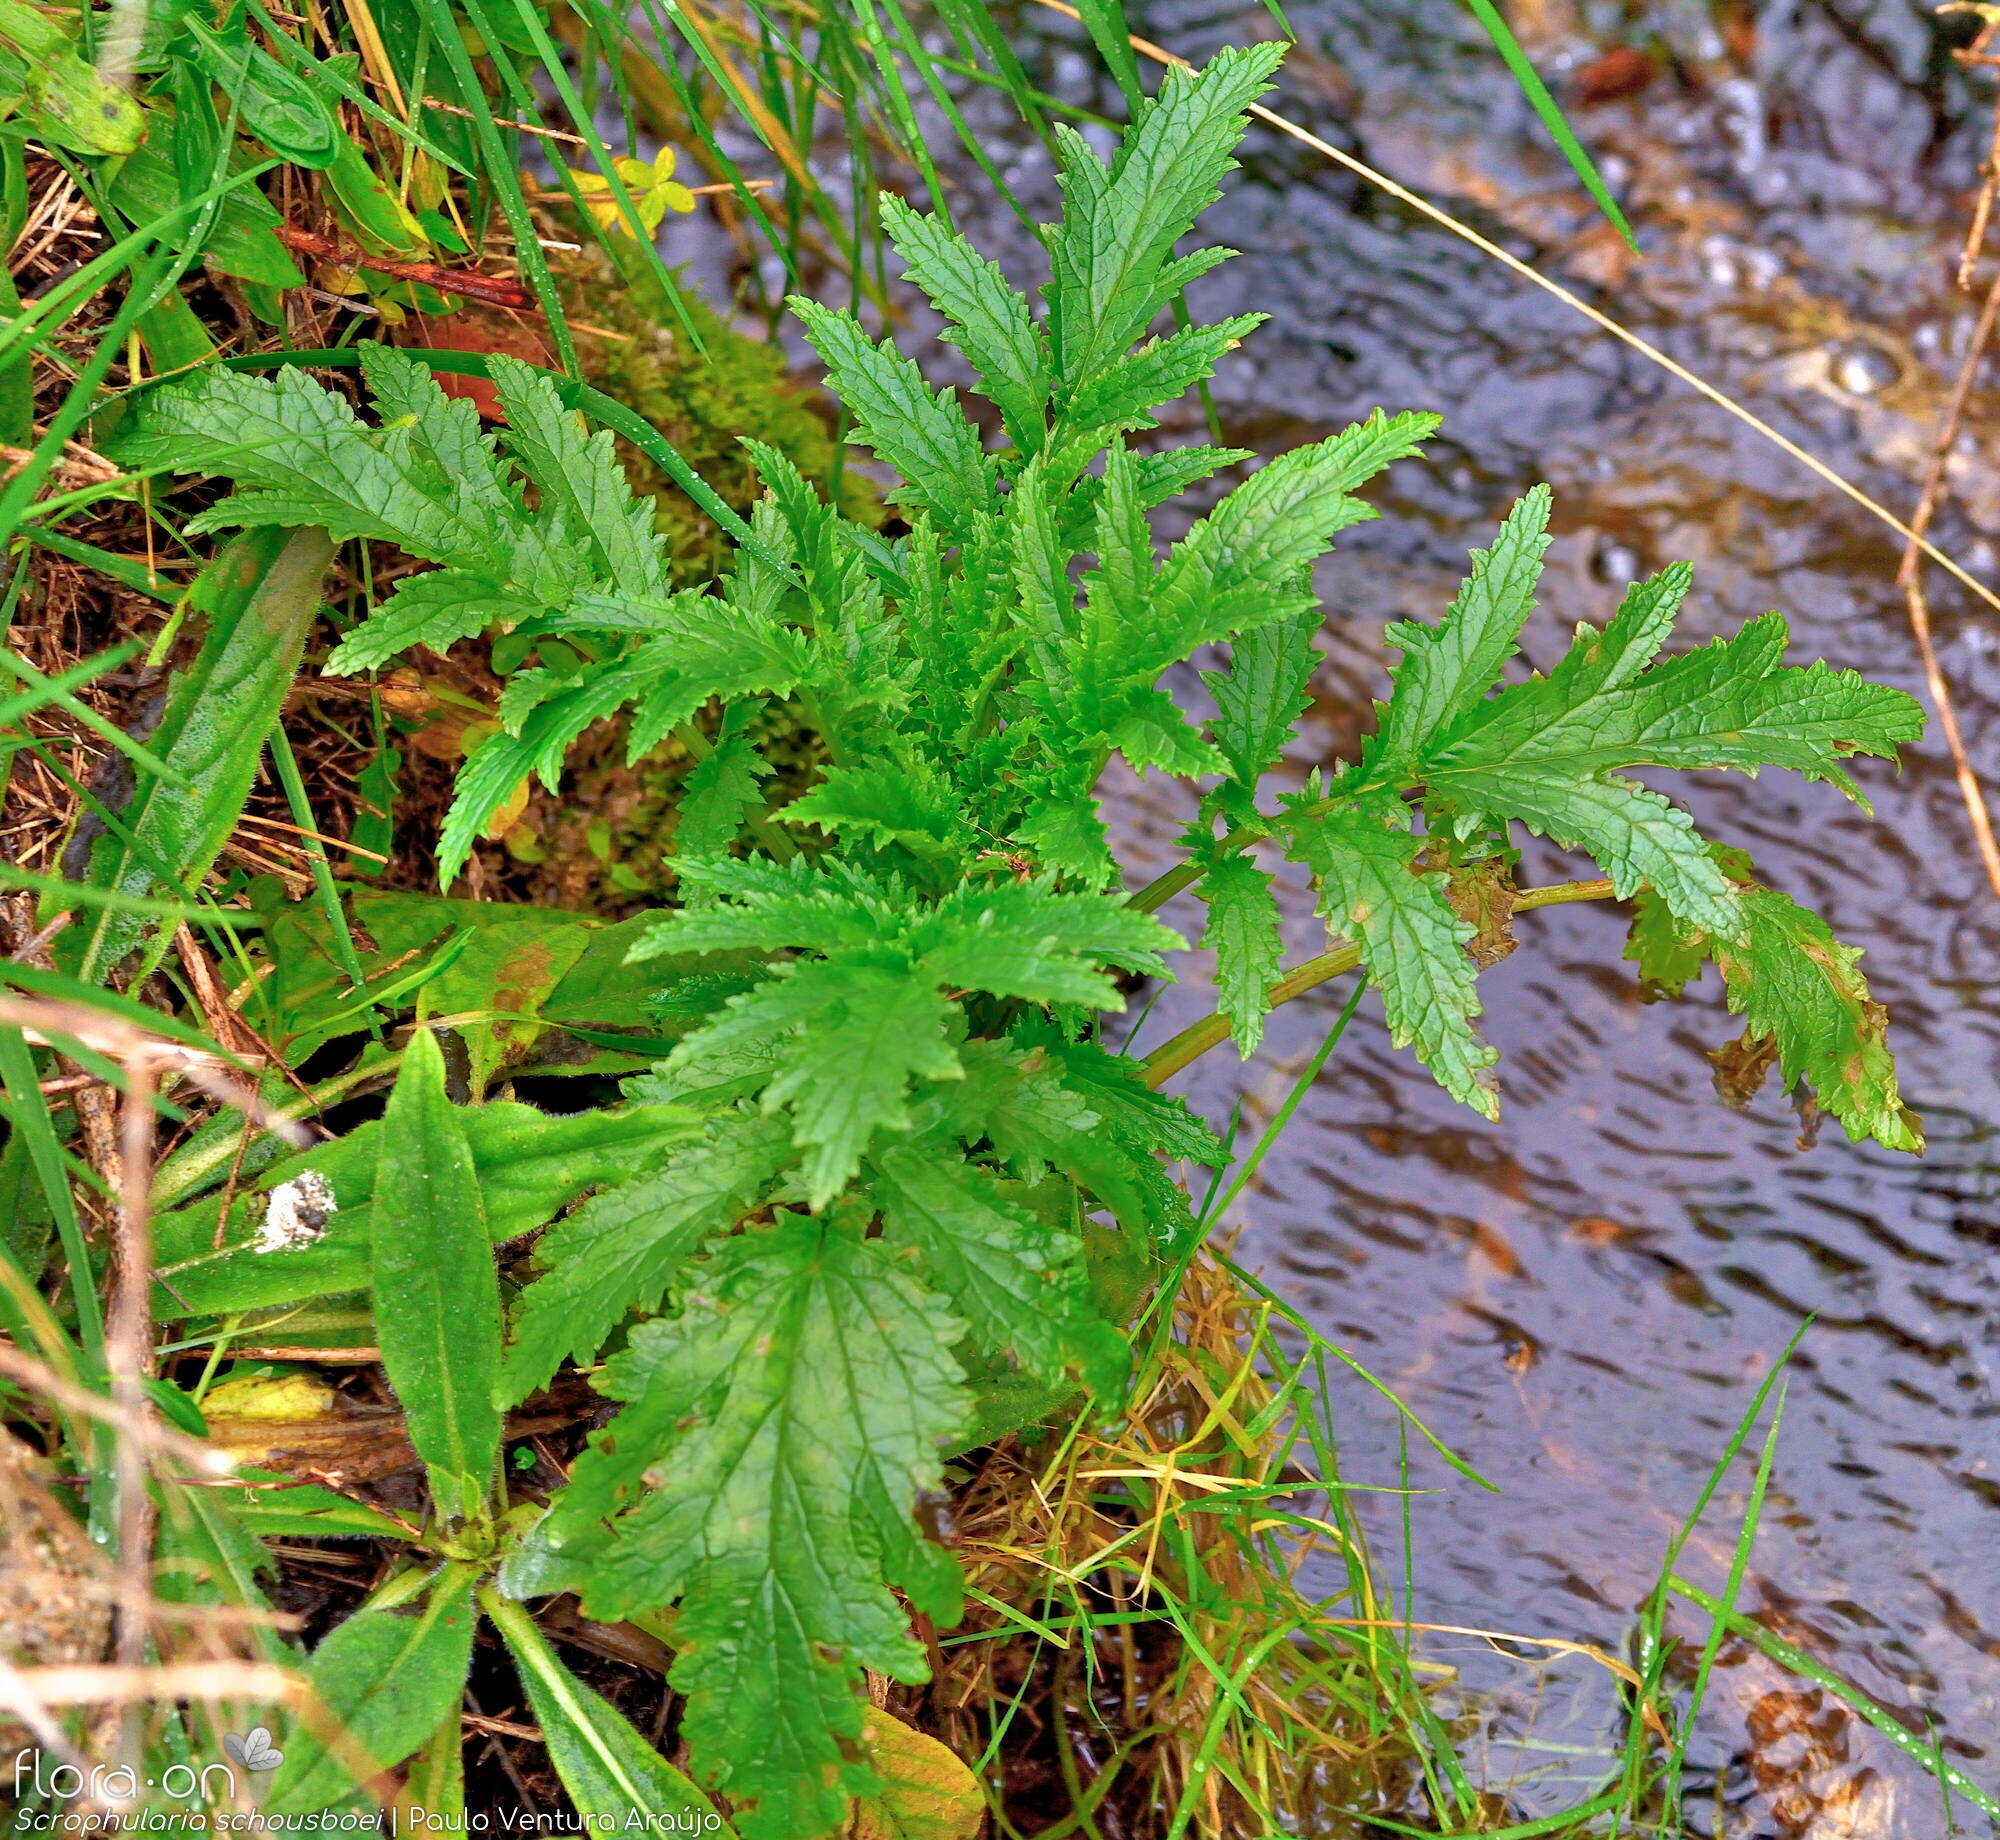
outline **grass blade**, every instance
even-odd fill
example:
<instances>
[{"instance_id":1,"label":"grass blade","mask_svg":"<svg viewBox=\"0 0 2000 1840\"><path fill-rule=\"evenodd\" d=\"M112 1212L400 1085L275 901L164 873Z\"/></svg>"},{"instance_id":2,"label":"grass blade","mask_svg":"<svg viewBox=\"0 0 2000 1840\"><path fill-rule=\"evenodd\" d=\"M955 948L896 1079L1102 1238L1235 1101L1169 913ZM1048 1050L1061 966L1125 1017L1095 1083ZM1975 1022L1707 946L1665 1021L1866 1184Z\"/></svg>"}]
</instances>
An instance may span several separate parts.
<instances>
[{"instance_id":1,"label":"grass blade","mask_svg":"<svg viewBox=\"0 0 2000 1840\"><path fill-rule=\"evenodd\" d=\"M1992 1819L2000 1822L2000 1796L1976 1783L1944 1759L1936 1742L1918 1737L1903 1722L1813 1656L1771 1633L1753 1619L1725 1606L1722 1602L1675 1575L1666 1581L1673 1592L1718 1621L1729 1632L1800 1677L1808 1679L1833 1695L1946 1787L1959 1794Z\"/></svg>"},{"instance_id":2,"label":"grass blade","mask_svg":"<svg viewBox=\"0 0 2000 1840\"><path fill-rule=\"evenodd\" d=\"M1578 178L1604 215L1635 253L1640 248L1629 223L1588 154L1492 0L1466 0L1469 7L1486 30L1514 78Z\"/></svg>"}]
</instances>

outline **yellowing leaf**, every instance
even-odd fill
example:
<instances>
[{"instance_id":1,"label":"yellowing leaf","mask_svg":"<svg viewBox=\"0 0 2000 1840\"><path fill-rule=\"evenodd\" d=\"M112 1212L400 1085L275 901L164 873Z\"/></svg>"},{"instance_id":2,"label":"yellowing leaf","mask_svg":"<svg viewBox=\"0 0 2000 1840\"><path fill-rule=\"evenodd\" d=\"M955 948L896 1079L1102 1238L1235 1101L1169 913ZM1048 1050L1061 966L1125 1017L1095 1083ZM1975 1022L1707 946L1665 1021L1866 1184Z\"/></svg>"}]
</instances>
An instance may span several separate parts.
<instances>
[{"instance_id":1,"label":"yellowing leaf","mask_svg":"<svg viewBox=\"0 0 2000 1840\"><path fill-rule=\"evenodd\" d=\"M501 841L519 823L524 816L532 788L531 778L524 774L512 791L501 803L487 822L481 834L489 841Z\"/></svg>"},{"instance_id":2,"label":"yellowing leaf","mask_svg":"<svg viewBox=\"0 0 2000 1840\"><path fill-rule=\"evenodd\" d=\"M879 1782L875 1792L856 1798L840 1840L972 1840L979 1831L986 1803L977 1781L965 1763L945 1745L873 1707L864 1718L861 1743Z\"/></svg>"},{"instance_id":3,"label":"yellowing leaf","mask_svg":"<svg viewBox=\"0 0 2000 1840\"><path fill-rule=\"evenodd\" d=\"M204 1416L212 1426L218 1421L252 1421L264 1423L293 1423L313 1420L333 1409L335 1390L318 1376L302 1372L283 1376L254 1376L229 1380L210 1389L203 1400Z\"/></svg>"}]
</instances>

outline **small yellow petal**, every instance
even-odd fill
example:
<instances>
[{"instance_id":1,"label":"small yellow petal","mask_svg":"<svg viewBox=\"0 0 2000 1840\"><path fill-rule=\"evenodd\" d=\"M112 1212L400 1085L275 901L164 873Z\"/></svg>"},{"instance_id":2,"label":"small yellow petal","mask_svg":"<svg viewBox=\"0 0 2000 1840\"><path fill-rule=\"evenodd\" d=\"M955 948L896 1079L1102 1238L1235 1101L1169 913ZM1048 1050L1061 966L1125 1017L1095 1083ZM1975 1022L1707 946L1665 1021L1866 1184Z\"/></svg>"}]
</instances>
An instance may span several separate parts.
<instances>
[{"instance_id":1,"label":"small yellow petal","mask_svg":"<svg viewBox=\"0 0 2000 1840\"><path fill-rule=\"evenodd\" d=\"M659 188L659 194L666 208L681 214L691 213L695 207L695 197L688 188L677 183L666 183Z\"/></svg>"}]
</instances>

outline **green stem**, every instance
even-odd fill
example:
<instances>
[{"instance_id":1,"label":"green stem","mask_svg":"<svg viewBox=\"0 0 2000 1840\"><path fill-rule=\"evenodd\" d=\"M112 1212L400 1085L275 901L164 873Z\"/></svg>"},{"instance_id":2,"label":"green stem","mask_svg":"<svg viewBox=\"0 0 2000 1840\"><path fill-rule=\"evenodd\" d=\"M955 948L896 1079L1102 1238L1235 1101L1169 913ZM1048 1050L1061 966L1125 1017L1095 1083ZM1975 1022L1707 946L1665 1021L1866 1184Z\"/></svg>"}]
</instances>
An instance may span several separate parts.
<instances>
[{"instance_id":1,"label":"green stem","mask_svg":"<svg viewBox=\"0 0 2000 1840\"><path fill-rule=\"evenodd\" d=\"M1225 835L1215 847L1212 858L1207 862L1191 858L1174 869L1167 871L1130 898L1128 905L1139 912L1154 912L1174 895L1202 878L1214 862L1235 854L1269 834L1268 828L1260 822L1237 827Z\"/></svg>"},{"instance_id":2,"label":"green stem","mask_svg":"<svg viewBox=\"0 0 2000 1840\"><path fill-rule=\"evenodd\" d=\"M1229 1020L1220 1011L1190 1026L1161 1046L1141 1063L1143 1082L1154 1089L1229 1036ZM1298 965L1270 987L1269 996L1273 1009L1360 964L1360 948L1344 943ZM1558 884L1520 891L1514 902L1514 912L1572 902L1612 898L1614 891L1609 880L1599 879ZM1200 869L1191 864L1169 874L1185 874L1184 887L1200 874ZM1155 889L1170 877L1162 877Z\"/></svg>"}]
</instances>

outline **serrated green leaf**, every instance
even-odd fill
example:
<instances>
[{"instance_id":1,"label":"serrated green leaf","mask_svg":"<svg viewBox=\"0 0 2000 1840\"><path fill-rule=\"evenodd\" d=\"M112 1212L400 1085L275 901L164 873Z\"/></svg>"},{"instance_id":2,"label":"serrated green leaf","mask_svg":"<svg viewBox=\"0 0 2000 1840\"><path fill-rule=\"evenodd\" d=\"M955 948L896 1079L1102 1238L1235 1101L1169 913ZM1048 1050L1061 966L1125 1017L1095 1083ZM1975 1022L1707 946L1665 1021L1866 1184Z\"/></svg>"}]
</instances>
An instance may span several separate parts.
<instances>
[{"instance_id":1,"label":"serrated green leaf","mask_svg":"<svg viewBox=\"0 0 2000 1840\"><path fill-rule=\"evenodd\" d=\"M1443 744L1426 765L1425 778L1455 798L1459 773L1560 771L1580 777L1636 763L1685 768L1786 768L1833 783L1857 802L1861 795L1840 762L1854 752L1893 757L1898 745L1922 734L1923 711L1908 694L1817 662L1807 668L1782 667L1788 625L1774 612L1749 623L1733 637L1696 649L1624 680L1585 666L1511 689L1479 711L1471 725ZM1604 649L1594 633L1578 643L1586 658Z\"/></svg>"},{"instance_id":2,"label":"serrated green leaf","mask_svg":"<svg viewBox=\"0 0 2000 1840\"><path fill-rule=\"evenodd\" d=\"M1414 869L1421 839L1389 826L1375 810L1351 807L1303 817L1293 829L1290 854L1309 868L1321 893L1319 910L1333 933L1347 935L1359 948L1370 979L1381 993L1393 1043L1413 1047L1446 1090L1490 1119L1498 1116L1498 1099L1490 1069L1498 1055L1478 1037L1473 1021L1482 1009L1475 987L1476 969L1465 948L1474 931L1451 908L1446 874Z\"/></svg>"},{"instance_id":3,"label":"serrated green leaf","mask_svg":"<svg viewBox=\"0 0 2000 1840\"><path fill-rule=\"evenodd\" d=\"M1213 325L1189 327L1146 344L1107 365L1074 392L1059 424L1058 435L1151 426L1153 408L1174 401L1211 376L1218 361L1269 316L1252 312Z\"/></svg>"},{"instance_id":4,"label":"serrated green leaf","mask_svg":"<svg viewBox=\"0 0 2000 1840\"><path fill-rule=\"evenodd\" d=\"M784 809L785 822L810 824L833 836L843 835L878 844L900 844L932 862L949 861L957 855L951 839L964 828L950 788L939 774L918 758L905 761L884 760L825 768L818 784Z\"/></svg>"},{"instance_id":5,"label":"serrated green leaf","mask_svg":"<svg viewBox=\"0 0 2000 1840\"><path fill-rule=\"evenodd\" d=\"M1066 208L1062 222L1050 235L1049 333L1055 369L1066 391L1074 391L1098 375L1133 343L1182 287L1228 252L1211 251L1177 262L1169 261L1174 246L1216 196L1242 132L1243 113L1265 88L1284 51L1280 45L1221 51L1201 72L1169 68L1158 95L1140 108L1106 169L1080 135L1065 127L1056 130Z\"/></svg>"},{"instance_id":6,"label":"serrated green leaf","mask_svg":"<svg viewBox=\"0 0 2000 1840\"><path fill-rule=\"evenodd\" d=\"M935 216L917 213L893 194L883 194L881 205L885 229L905 265L906 275L952 323L943 336L961 349L980 377L985 395L1000 411L1010 438L1023 454L1033 455L1042 444L1050 385L1046 353L1026 300L1009 285L997 265L979 256L964 239Z\"/></svg>"},{"instance_id":7,"label":"serrated green leaf","mask_svg":"<svg viewBox=\"0 0 2000 1840\"><path fill-rule=\"evenodd\" d=\"M1292 617L1257 627L1239 636L1232 645L1230 670L1203 672L1203 681L1217 700L1218 714L1210 726L1211 735L1224 756L1230 778L1239 786L1252 789L1263 772L1279 762L1306 704L1306 692L1318 660L1311 642L1322 624L1316 606Z\"/></svg>"},{"instance_id":8,"label":"serrated green leaf","mask_svg":"<svg viewBox=\"0 0 2000 1840\"><path fill-rule=\"evenodd\" d=\"M1402 650L1404 661L1390 672L1395 689L1364 759L1368 770L1404 771L1426 755L1434 741L1489 694L1535 605L1534 595L1550 538L1546 530L1553 505L1550 487L1539 484L1514 505L1490 550L1472 552L1472 569L1437 628L1402 621L1386 628L1385 639Z\"/></svg>"},{"instance_id":9,"label":"serrated green leaf","mask_svg":"<svg viewBox=\"0 0 2000 1840\"><path fill-rule=\"evenodd\" d=\"M495 732L468 754L455 780L453 800L440 831L437 851L439 888L448 888L469 859L475 842L534 768L539 750L538 739Z\"/></svg>"},{"instance_id":10,"label":"serrated green leaf","mask_svg":"<svg viewBox=\"0 0 2000 1840\"><path fill-rule=\"evenodd\" d=\"M1586 850L1604 869L1619 897L1628 898L1645 882L1656 888L1682 923L1733 936L1742 926L1735 898L1686 811L1639 783L1613 776L1578 779L1560 764L1545 769L1515 766L1489 771L1454 771L1448 783L1452 798L1466 808L1520 823L1564 847Z\"/></svg>"},{"instance_id":11,"label":"serrated green leaf","mask_svg":"<svg viewBox=\"0 0 2000 1840\"><path fill-rule=\"evenodd\" d=\"M190 522L190 532L245 526L323 527L337 540L366 537L390 541L421 559L477 570L490 559L494 531L468 505L436 496L430 466L415 453L411 427L370 430L340 398L290 367L268 381L212 366L143 400L130 433L122 431L114 447L122 464L227 474L239 485L234 493Z\"/></svg>"},{"instance_id":12,"label":"serrated green leaf","mask_svg":"<svg viewBox=\"0 0 2000 1840\"><path fill-rule=\"evenodd\" d=\"M960 1066L946 1033L950 1010L934 988L911 978L908 960L895 953L855 954L803 965L788 982L791 1002L811 1004L799 1021L810 1023L785 1043L777 1072L763 1094L766 1107L785 1105L792 1116L795 1142L804 1150L803 1175L812 1206L824 1207L850 1179L877 1133L908 1129L907 1095L912 1080L957 1078Z\"/></svg>"},{"instance_id":13,"label":"serrated green leaf","mask_svg":"<svg viewBox=\"0 0 2000 1840\"><path fill-rule=\"evenodd\" d=\"M1744 1016L1747 1043L1770 1043L1785 1088L1806 1081L1821 1107L1839 1120L1853 1142L1871 1138L1888 1148L1918 1153L1924 1148L1920 1122L1902 1099L1886 1034L1888 1013L1872 999L1858 964L1861 949L1842 944L1823 920L1779 891L1753 884L1747 857L1726 851L1732 876L1746 884L1740 890L1741 937L1730 941L1678 922L1668 904L1651 888L1640 890L1625 956L1639 963L1642 976L1664 994L1675 995L1712 958L1724 976L1730 1013Z\"/></svg>"},{"instance_id":14,"label":"serrated green leaf","mask_svg":"<svg viewBox=\"0 0 2000 1840\"><path fill-rule=\"evenodd\" d=\"M797 857L784 866L764 859L720 860L685 866L687 880L725 899L721 905L654 916L630 954L636 961L671 953L708 953L745 948L764 951L802 948L828 952L874 944L895 927L896 904L884 886L841 862L820 867Z\"/></svg>"},{"instance_id":15,"label":"serrated green leaf","mask_svg":"<svg viewBox=\"0 0 2000 1840\"><path fill-rule=\"evenodd\" d=\"M762 783L774 770L765 762L748 728L758 705L740 700L726 710L711 752L692 768L683 786L673 840L676 858L700 860L724 854L738 835L746 818L765 803Z\"/></svg>"},{"instance_id":16,"label":"serrated green leaf","mask_svg":"<svg viewBox=\"0 0 2000 1840\"><path fill-rule=\"evenodd\" d=\"M785 1214L773 1228L727 1241L674 1322L641 1326L602 1378L604 1390L631 1403L577 1463L561 1525L581 1533L652 1472L660 1482L615 1523L618 1537L597 1562L584 1599L589 1614L613 1618L681 1598L672 1684L689 1698L683 1729L703 1781L731 1797L748 1840L789 1840L829 1829L873 1779L859 1755L861 1669L912 1681L925 1678L924 1658L887 1586L893 1583L933 1619L954 1620L957 1567L919 1537L911 1514L917 1491L937 1485L940 1444L962 1425L968 1405L950 1350L965 1327L898 1268L885 1248L824 1221Z\"/></svg>"},{"instance_id":17,"label":"serrated green leaf","mask_svg":"<svg viewBox=\"0 0 2000 1840\"><path fill-rule=\"evenodd\" d=\"M668 589L664 545L656 529L652 504L636 496L615 456L615 438L608 428L586 436L578 412L564 407L552 378L544 371L501 353L489 359L491 379L507 418L506 447L539 491L544 514L564 513L577 529L587 533L607 578L623 593L635 596L663 594Z\"/></svg>"},{"instance_id":18,"label":"serrated green leaf","mask_svg":"<svg viewBox=\"0 0 2000 1840\"><path fill-rule=\"evenodd\" d=\"M894 1144L875 1155L873 1191L882 1207L886 1244L911 1248L920 1258L919 1272L967 1322L982 1352L1013 1354L1026 1371L1051 1382L1073 1370L1089 1389L1108 1400L1122 1386L1128 1363L1123 1339L1091 1309L1078 1241L1065 1242L1031 1211L1010 1203L996 1180L967 1164L956 1151Z\"/></svg>"},{"instance_id":19,"label":"serrated green leaf","mask_svg":"<svg viewBox=\"0 0 2000 1840\"><path fill-rule=\"evenodd\" d=\"M1011 1170L1026 1182L1037 1182L1047 1169L1056 1169L1110 1211L1126 1231L1137 1236L1159 1234L1165 1222L1155 1181L1160 1172L1152 1148L1137 1148L1126 1133L1105 1129L1107 1113L1093 1107L1090 1097L1037 1063L1035 1057L994 1053L999 1044L977 1044L967 1053L975 1076L968 1080L967 1108L956 1124L962 1137L984 1133ZM1054 1058L1045 1049L1039 1058Z\"/></svg>"},{"instance_id":20,"label":"serrated green leaf","mask_svg":"<svg viewBox=\"0 0 2000 1840\"><path fill-rule=\"evenodd\" d=\"M1367 422L1281 456L1237 487L1175 547L1159 577L1150 614L1151 630L1135 636L1135 668L1152 676L1207 643L1302 613L1299 572L1325 549L1336 531L1377 515L1350 493L1397 459L1413 454L1438 425L1439 417L1415 414L1386 417L1378 410Z\"/></svg>"},{"instance_id":21,"label":"serrated green leaf","mask_svg":"<svg viewBox=\"0 0 2000 1840\"><path fill-rule=\"evenodd\" d=\"M830 383L857 422L854 438L869 447L906 482L897 500L928 510L942 528L963 538L968 513L986 505L992 498L991 474L975 429L959 409L952 390L930 392L917 365L897 351L891 339L872 343L853 316L796 296L788 302L827 369Z\"/></svg>"},{"instance_id":22,"label":"serrated green leaf","mask_svg":"<svg viewBox=\"0 0 2000 1840\"><path fill-rule=\"evenodd\" d=\"M371 609L366 619L336 646L325 667L329 675L350 675L379 668L401 652L420 644L442 653L459 640L479 634L497 622L520 622L541 612L540 603L511 594L489 576L457 569L443 569L404 577L387 597Z\"/></svg>"},{"instance_id":23,"label":"serrated green leaf","mask_svg":"<svg viewBox=\"0 0 2000 1840\"><path fill-rule=\"evenodd\" d=\"M1096 966L1109 965L1149 975L1166 971L1160 952L1182 943L1177 935L1116 897L1054 891L1046 882L969 884L942 899L906 931L905 941L925 975L946 986L959 986L1040 1003L1080 1002L1107 1009L1123 1009L1123 999Z\"/></svg>"},{"instance_id":24,"label":"serrated green leaf","mask_svg":"<svg viewBox=\"0 0 2000 1840\"><path fill-rule=\"evenodd\" d=\"M314 1693L335 1725L331 1747L311 1720L299 1719L285 1738L282 1762L263 1805L273 1815L306 1815L344 1801L360 1782L407 1759L461 1702L477 1621L471 1595L475 1568L449 1565L440 1573L420 1611L365 1608L350 1615L324 1638L312 1656L307 1675Z\"/></svg>"},{"instance_id":25,"label":"serrated green leaf","mask_svg":"<svg viewBox=\"0 0 2000 1840\"><path fill-rule=\"evenodd\" d=\"M1271 1006L1269 990L1282 971L1283 949L1279 912L1270 876L1247 855L1235 855L1215 864L1203 879L1201 892L1210 909L1201 944L1215 953L1218 998L1242 1057L1248 1059L1261 1041L1265 1017Z\"/></svg>"},{"instance_id":26,"label":"serrated green leaf","mask_svg":"<svg viewBox=\"0 0 2000 1840\"><path fill-rule=\"evenodd\" d=\"M429 366L409 354L375 342L363 341L359 347L362 371L383 428L405 423L408 433L404 448L412 477L430 497L470 512L493 541L525 515L520 493L506 485L496 458L496 442L469 398L448 396Z\"/></svg>"},{"instance_id":27,"label":"serrated green leaf","mask_svg":"<svg viewBox=\"0 0 2000 1840\"><path fill-rule=\"evenodd\" d=\"M1708 961L1705 933L1679 924L1671 908L1649 888L1642 888L1635 898L1627 943L1621 956L1639 965L1642 998L1680 997L1688 983L1698 978Z\"/></svg>"},{"instance_id":28,"label":"serrated green leaf","mask_svg":"<svg viewBox=\"0 0 2000 1840\"><path fill-rule=\"evenodd\" d=\"M1664 643L1692 582L1692 569L1687 563L1676 563L1629 586L1613 619L1602 631L1579 623L1571 648L1550 674L1551 683L1559 686L1564 706L1605 690L1622 687L1650 664Z\"/></svg>"},{"instance_id":29,"label":"serrated green leaf","mask_svg":"<svg viewBox=\"0 0 2000 1840\"><path fill-rule=\"evenodd\" d=\"M370 1238L373 1306L384 1368L403 1410L412 1445L428 1469L433 1497L446 1517L464 1518L482 1511L501 1437L499 1386L501 1323L497 1278L477 1168L459 1111L446 1096L443 1058L432 1030L421 1027L413 1034L382 1120Z\"/></svg>"},{"instance_id":30,"label":"serrated green leaf","mask_svg":"<svg viewBox=\"0 0 2000 1840\"><path fill-rule=\"evenodd\" d=\"M565 1356L582 1363L592 1359L627 1311L654 1311L681 1268L707 1238L732 1226L793 1155L782 1120L729 1115L713 1121L704 1136L673 1151L659 1168L594 1197L547 1232L535 1250L543 1273L522 1294L512 1340L506 1352L502 1398L514 1403L547 1382Z\"/></svg>"},{"instance_id":31,"label":"serrated green leaf","mask_svg":"<svg viewBox=\"0 0 2000 1840\"><path fill-rule=\"evenodd\" d=\"M1142 777L1148 769L1160 769L1179 777L1191 779L1224 771L1227 763L1216 749L1181 715L1178 705L1166 693L1148 688L1127 691L1125 706L1104 737Z\"/></svg>"},{"instance_id":32,"label":"serrated green leaf","mask_svg":"<svg viewBox=\"0 0 2000 1840\"><path fill-rule=\"evenodd\" d=\"M1140 1063L1127 1055L1111 1053L1092 1041L1048 1043L1038 1050L1056 1067L1064 1084L1083 1097L1113 1136L1142 1152L1190 1162L1198 1166L1223 1167L1231 1160L1228 1146L1179 1096L1157 1092L1144 1080Z\"/></svg>"},{"instance_id":33,"label":"serrated green leaf","mask_svg":"<svg viewBox=\"0 0 2000 1840\"><path fill-rule=\"evenodd\" d=\"M1859 967L1860 949L1840 944L1824 921L1776 890L1756 888L1741 897L1747 925L1742 942L1716 941L1713 954L1728 987L1730 1010L1744 1016L1750 1036L1776 1041L1780 1072L1787 1085L1806 1079L1823 1107L1839 1119L1852 1141L1872 1138L1891 1149L1921 1153L1924 1141L1915 1115L1903 1104L1886 1038L1887 1012L1871 999Z\"/></svg>"}]
</instances>

